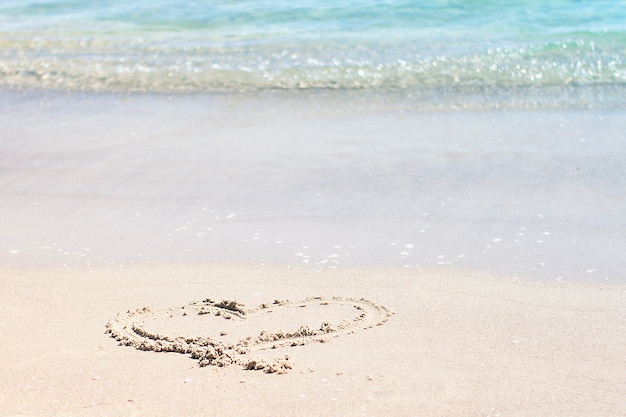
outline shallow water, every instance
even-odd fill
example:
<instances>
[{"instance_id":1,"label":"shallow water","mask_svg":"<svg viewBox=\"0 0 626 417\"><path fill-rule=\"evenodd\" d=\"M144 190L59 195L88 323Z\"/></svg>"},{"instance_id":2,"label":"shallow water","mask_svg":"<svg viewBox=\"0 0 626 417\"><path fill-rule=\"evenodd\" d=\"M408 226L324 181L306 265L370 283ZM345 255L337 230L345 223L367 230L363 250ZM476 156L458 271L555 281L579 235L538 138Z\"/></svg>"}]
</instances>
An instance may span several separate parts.
<instances>
[{"instance_id":1,"label":"shallow water","mask_svg":"<svg viewBox=\"0 0 626 417\"><path fill-rule=\"evenodd\" d=\"M279 2L275 0L257 1L150 1L27 0L0 3L0 87L12 89L53 89L58 90L138 92L160 91L215 92L318 89L395 91L414 98L416 105L447 107L461 102L471 104L473 108L528 107L624 108L626 87L626 1L470 1L435 1L393 0L382 3L368 0Z\"/></svg>"},{"instance_id":2,"label":"shallow water","mask_svg":"<svg viewBox=\"0 0 626 417\"><path fill-rule=\"evenodd\" d=\"M622 111L546 111L428 112L407 110L390 104L387 109L351 106L316 95L258 98L206 95L83 95L6 93L0 96L0 105L9 110L1 114L0 183L0 262L4 265L109 265L164 262L240 262L300 265L319 269L359 266L406 266L412 268L441 265L486 269L557 279L624 280L626 268L621 255L626 249L625 149L623 139L626 123Z\"/></svg>"}]
</instances>

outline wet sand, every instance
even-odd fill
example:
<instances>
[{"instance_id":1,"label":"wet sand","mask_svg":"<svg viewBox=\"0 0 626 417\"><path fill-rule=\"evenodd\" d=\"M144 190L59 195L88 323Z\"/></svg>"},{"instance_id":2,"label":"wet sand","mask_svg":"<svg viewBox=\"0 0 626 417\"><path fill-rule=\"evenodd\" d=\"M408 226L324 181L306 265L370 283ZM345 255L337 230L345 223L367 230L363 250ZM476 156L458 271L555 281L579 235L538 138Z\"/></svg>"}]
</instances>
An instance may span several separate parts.
<instances>
[{"instance_id":1,"label":"wet sand","mask_svg":"<svg viewBox=\"0 0 626 417\"><path fill-rule=\"evenodd\" d=\"M190 95L69 95L49 93L2 94L1 93L0 136L0 265L20 267L101 266L165 263L221 262L294 265L322 269L362 266L392 266L416 268L446 265L549 279L625 281L626 267L621 255L626 252L626 194L625 149L623 139L626 123L623 112L566 110L426 112L410 108L410 103L388 99L351 101L341 95L257 97Z\"/></svg>"}]
</instances>

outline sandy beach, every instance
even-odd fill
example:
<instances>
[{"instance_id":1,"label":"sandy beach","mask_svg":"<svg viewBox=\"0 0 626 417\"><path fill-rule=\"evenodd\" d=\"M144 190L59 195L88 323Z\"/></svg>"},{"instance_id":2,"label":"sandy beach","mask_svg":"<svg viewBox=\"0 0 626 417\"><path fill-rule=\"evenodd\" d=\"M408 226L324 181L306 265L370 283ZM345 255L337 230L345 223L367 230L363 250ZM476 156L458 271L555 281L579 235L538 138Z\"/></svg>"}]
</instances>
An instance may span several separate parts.
<instances>
[{"instance_id":1,"label":"sandy beach","mask_svg":"<svg viewBox=\"0 0 626 417\"><path fill-rule=\"evenodd\" d=\"M429 112L378 103L301 96L248 99L234 96L2 93L0 151L0 327L0 415L65 416L290 416L626 416L626 313L624 213L626 209L623 136L626 120L620 111L461 111Z\"/></svg>"},{"instance_id":2,"label":"sandy beach","mask_svg":"<svg viewBox=\"0 0 626 417\"><path fill-rule=\"evenodd\" d=\"M444 267L420 271L398 269L362 268L339 271L313 271L299 268L220 265L169 265L149 267L2 270L2 375L0 379L2 415L151 415L219 415L224 416L317 415L532 416L621 416L626 410L626 369L624 365L626 288L599 284L560 284L478 274ZM300 300L310 296L366 298L387 307L393 314L386 323L329 339L325 342L281 347L264 352L267 359L288 357L292 368L283 374L246 370L241 365L201 367L189 354L143 351L120 345L104 331L107 321L130 310L149 306L154 309L176 308L207 297L234 300L251 307L281 299ZM178 317L168 336L196 336L180 330L187 328L219 340L219 332L206 331L225 319L210 315ZM272 318L257 324L234 323L245 326L251 337L272 326L287 331L296 331L287 314L278 314L274 323ZM317 314L336 320L354 314L329 305ZM184 326L186 320L206 320L204 325Z\"/></svg>"},{"instance_id":3,"label":"sandy beach","mask_svg":"<svg viewBox=\"0 0 626 417\"><path fill-rule=\"evenodd\" d=\"M0 0L0 417L129 417L286 417L626 417L626 0L479 1L357 0L338 1Z\"/></svg>"}]
</instances>

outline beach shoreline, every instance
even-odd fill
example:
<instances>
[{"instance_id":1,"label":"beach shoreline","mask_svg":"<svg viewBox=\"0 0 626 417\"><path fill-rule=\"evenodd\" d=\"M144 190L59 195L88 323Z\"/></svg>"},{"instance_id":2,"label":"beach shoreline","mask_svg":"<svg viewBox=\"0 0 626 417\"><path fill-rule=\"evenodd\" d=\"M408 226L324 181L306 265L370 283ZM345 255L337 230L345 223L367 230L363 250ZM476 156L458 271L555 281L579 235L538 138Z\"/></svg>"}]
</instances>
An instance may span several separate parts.
<instances>
[{"instance_id":1,"label":"beach shoreline","mask_svg":"<svg viewBox=\"0 0 626 417\"><path fill-rule=\"evenodd\" d=\"M626 192L626 61L626 1L481 2L359 1L248 2L94 1L29 0L0 2L0 317L0 416L355 416L626 417Z\"/></svg>"}]
</instances>

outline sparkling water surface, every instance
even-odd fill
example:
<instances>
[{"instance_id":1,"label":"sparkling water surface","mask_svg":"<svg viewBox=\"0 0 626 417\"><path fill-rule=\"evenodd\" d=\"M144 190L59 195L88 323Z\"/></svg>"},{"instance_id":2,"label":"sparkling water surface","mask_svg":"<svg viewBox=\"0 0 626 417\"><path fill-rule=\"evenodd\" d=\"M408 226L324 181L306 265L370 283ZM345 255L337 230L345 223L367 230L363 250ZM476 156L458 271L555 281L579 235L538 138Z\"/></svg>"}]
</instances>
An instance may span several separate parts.
<instances>
[{"instance_id":1,"label":"sparkling water surface","mask_svg":"<svg viewBox=\"0 0 626 417\"><path fill-rule=\"evenodd\" d=\"M416 97L480 97L527 96L523 106L539 105L547 99L560 105L621 107L626 86L626 1L412 1L249 1L93 1L1 1L0 6L0 86L13 89L35 88L96 91L216 92L311 89L401 91Z\"/></svg>"}]
</instances>

